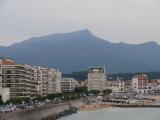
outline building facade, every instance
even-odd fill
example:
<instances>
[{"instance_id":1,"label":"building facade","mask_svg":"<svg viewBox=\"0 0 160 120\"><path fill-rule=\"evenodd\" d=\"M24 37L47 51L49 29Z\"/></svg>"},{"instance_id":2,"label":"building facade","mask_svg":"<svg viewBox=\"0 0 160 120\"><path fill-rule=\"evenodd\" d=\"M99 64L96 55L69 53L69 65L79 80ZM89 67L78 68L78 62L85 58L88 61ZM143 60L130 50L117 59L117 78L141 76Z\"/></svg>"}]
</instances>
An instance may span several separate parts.
<instances>
[{"instance_id":1,"label":"building facade","mask_svg":"<svg viewBox=\"0 0 160 120\"><path fill-rule=\"evenodd\" d=\"M102 91L106 89L106 85L107 79L106 74L105 67L91 67L90 69L89 67L88 77L88 81L87 79L88 83L88 91L94 90L98 90Z\"/></svg>"},{"instance_id":2,"label":"building facade","mask_svg":"<svg viewBox=\"0 0 160 120\"><path fill-rule=\"evenodd\" d=\"M125 92L128 93L133 93L134 91L133 92L132 80L127 80L125 83Z\"/></svg>"},{"instance_id":3,"label":"building facade","mask_svg":"<svg viewBox=\"0 0 160 120\"><path fill-rule=\"evenodd\" d=\"M116 92L124 92L125 88L125 84L124 81L119 80L116 80L112 81L107 81L107 84L106 89L111 89L113 93Z\"/></svg>"},{"instance_id":4,"label":"building facade","mask_svg":"<svg viewBox=\"0 0 160 120\"><path fill-rule=\"evenodd\" d=\"M50 69L48 73L48 94L57 93L61 93L61 87L62 73L58 70L54 69Z\"/></svg>"},{"instance_id":5,"label":"building facade","mask_svg":"<svg viewBox=\"0 0 160 120\"><path fill-rule=\"evenodd\" d=\"M48 91L48 68L44 67L35 67L36 71L37 86L37 95L40 96L46 96Z\"/></svg>"},{"instance_id":6,"label":"building facade","mask_svg":"<svg viewBox=\"0 0 160 120\"><path fill-rule=\"evenodd\" d=\"M7 99L19 97L33 98L39 96L45 96L49 94L56 93L60 93L61 91L61 72L55 69L51 69L44 67L37 67L24 64L16 64L16 62L14 60L5 58L1 58L0 61L0 98L7 100Z\"/></svg>"},{"instance_id":7,"label":"building facade","mask_svg":"<svg viewBox=\"0 0 160 120\"><path fill-rule=\"evenodd\" d=\"M34 71L33 67L32 67L28 65L23 65L17 64L12 60L8 59L4 59L2 63L2 87L5 88L9 88L10 90L10 98L21 97L34 97L36 94L36 82L34 76Z\"/></svg>"},{"instance_id":8,"label":"building facade","mask_svg":"<svg viewBox=\"0 0 160 120\"><path fill-rule=\"evenodd\" d=\"M61 91L65 93L68 92L74 92L72 91L76 88L74 87L79 87L80 86L78 82L72 78L63 78L61 82Z\"/></svg>"},{"instance_id":9,"label":"building facade","mask_svg":"<svg viewBox=\"0 0 160 120\"><path fill-rule=\"evenodd\" d=\"M139 93L147 93L148 92L147 87L148 78L146 74L141 74L143 75L137 75L132 78L132 84L134 92Z\"/></svg>"},{"instance_id":10,"label":"building facade","mask_svg":"<svg viewBox=\"0 0 160 120\"><path fill-rule=\"evenodd\" d=\"M3 58L0 58L0 101L1 99L4 103L5 102L9 99L10 99L10 89L8 88L3 88L2 85L3 87L2 78L2 72L3 74L2 69L2 64Z\"/></svg>"},{"instance_id":11,"label":"building facade","mask_svg":"<svg viewBox=\"0 0 160 120\"><path fill-rule=\"evenodd\" d=\"M61 86L62 74L59 70L55 69L51 69L43 67L34 67L36 68L37 84L37 92L38 96L46 96L47 94L60 93L61 93Z\"/></svg>"}]
</instances>

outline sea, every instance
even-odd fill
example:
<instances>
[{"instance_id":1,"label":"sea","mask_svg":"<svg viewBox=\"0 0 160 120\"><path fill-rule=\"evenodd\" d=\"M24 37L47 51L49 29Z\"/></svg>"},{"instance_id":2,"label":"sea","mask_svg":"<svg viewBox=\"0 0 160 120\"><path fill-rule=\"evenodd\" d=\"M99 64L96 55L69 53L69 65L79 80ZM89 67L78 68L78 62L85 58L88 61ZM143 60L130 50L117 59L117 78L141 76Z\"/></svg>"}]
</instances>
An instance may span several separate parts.
<instances>
[{"instance_id":1,"label":"sea","mask_svg":"<svg viewBox=\"0 0 160 120\"><path fill-rule=\"evenodd\" d=\"M75 114L58 119L61 120L160 120L160 108L108 108L110 109L105 109L94 111L81 111Z\"/></svg>"}]
</instances>

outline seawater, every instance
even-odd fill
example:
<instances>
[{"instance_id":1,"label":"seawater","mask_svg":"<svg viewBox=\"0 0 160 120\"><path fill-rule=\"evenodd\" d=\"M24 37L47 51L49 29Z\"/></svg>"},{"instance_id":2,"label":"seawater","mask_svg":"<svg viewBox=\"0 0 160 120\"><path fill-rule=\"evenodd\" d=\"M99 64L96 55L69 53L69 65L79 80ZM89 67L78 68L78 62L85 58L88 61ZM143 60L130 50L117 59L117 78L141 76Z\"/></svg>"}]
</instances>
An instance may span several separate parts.
<instances>
[{"instance_id":1,"label":"seawater","mask_svg":"<svg viewBox=\"0 0 160 120\"><path fill-rule=\"evenodd\" d=\"M58 120L160 120L160 108L111 108L109 109L104 109L95 111L79 112L70 116L64 117Z\"/></svg>"}]
</instances>

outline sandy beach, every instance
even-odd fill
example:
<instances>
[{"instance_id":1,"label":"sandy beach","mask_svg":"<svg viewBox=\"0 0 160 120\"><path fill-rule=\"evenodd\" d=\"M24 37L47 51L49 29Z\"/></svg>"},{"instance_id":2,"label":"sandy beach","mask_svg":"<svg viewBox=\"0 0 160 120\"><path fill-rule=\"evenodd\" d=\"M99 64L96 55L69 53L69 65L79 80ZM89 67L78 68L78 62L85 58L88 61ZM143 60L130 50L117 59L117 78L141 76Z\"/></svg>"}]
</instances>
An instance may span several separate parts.
<instances>
[{"instance_id":1,"label":"sandy beach","mask_svg":"<svg viewBox=\"0 0 160 120\"><path fill-rule=\"evenodd\" d=\"M91 104L84 105L79 107L79 111L93 111L106 108L112 108L112 106L104 104L91 103Z\"/></svg>"}]
</instances>

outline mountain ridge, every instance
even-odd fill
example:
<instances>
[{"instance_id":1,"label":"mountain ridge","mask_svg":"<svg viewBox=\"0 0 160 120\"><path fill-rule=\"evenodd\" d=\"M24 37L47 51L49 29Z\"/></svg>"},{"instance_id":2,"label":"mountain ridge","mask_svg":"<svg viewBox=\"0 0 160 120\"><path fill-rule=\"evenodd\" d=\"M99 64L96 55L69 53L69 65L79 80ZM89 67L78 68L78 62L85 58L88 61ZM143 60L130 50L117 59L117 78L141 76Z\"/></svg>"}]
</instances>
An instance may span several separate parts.
<instances>
[{"instance_id":1,"label":"mountain ridge","mask_svg":"<svg viewBox=\"0 0 160 120\"><path fill-rule=\"evenodd\" d=\"M132 72L160 71L160 64L159 62L160 58L160 54L157 52L160 51L160 45L153 41L148 42L140 44L135 44L121 43L123 42L117 43L113 43L95 36L87 28L82 30L68 33L61 33L31 38L25 41L20 42L7 47L0 47L0 56L10 57L14 59L20 63L25 63L35 65L40 65L50 67L54 67L59 69L65 72L70 72L87 69L89 66L101 64L107 67L109 72L113 73L122 72Z\"/></svg>"},{"instance_id":2,"label":"mountain ridge","mask_svg":"<svg viewBox=\"0 0 160 120\"><path fill-rule=\"evenodd\" d=\"M42 36L36 37L32 37L23 41L9 45L10 46L6 46L0 45L0 47L6 47L4 48L9 47L19 44L30 41L34 42L32 41L35 39L42 38L55 36L62 35L75 34L79 33L77 34L81 33L88 34L89 36L89 34L94 36L95 37L97 37L93 35L88 29L82 29L80 30L75 31L71 32L61 33L50 34ZM144 42L140 43L132 43L120 42L114 43L107 40L103 39L99 37L96 38L98 38L105 41L109 42L113 44L120 44L135 45L140 45L147 44L151 44L155 45L160 46L157 42L153 41Z\"/></svg>"}]
</instances>

